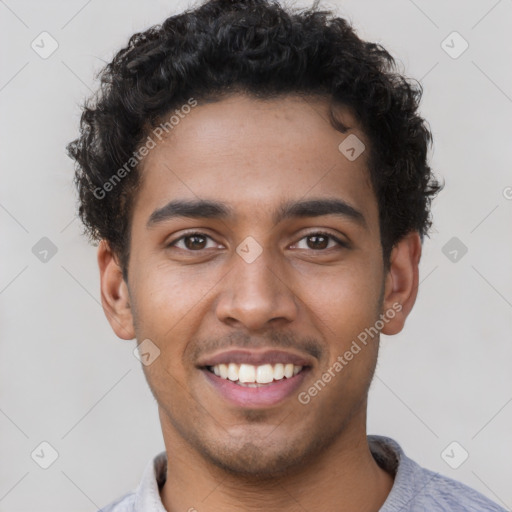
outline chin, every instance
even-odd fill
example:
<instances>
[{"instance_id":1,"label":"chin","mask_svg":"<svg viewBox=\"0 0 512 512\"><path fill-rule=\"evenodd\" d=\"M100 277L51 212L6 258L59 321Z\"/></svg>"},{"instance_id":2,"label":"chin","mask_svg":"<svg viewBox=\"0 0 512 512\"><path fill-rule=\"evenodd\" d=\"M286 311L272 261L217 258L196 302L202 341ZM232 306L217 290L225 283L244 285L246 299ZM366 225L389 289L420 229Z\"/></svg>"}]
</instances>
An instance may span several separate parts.
<instances>
[{"instance_id":1,"label":"chin","mask_svg":"<svg viewBox=\"0 0 512 512\"><path fill-rule=\"evenodd\" d=\"M302 463L302 457L294 457L289 453L278 453L270 449L266 452L257 446L247 443L242 449L236 452L227 454L217 454L209 457L212 463L224 471L232 475L253 480L267 480L293 473Z\"/></svg>"}]
</instances>

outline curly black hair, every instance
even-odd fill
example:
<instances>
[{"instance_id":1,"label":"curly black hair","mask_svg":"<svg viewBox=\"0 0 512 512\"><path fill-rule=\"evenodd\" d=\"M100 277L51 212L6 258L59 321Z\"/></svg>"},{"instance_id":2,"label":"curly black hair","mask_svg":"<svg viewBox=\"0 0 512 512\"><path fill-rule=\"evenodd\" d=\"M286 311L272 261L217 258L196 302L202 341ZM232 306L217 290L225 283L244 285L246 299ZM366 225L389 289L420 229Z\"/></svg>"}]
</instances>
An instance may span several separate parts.
<instances>
[{"instance_id":1,"label":"curly black hair","mask_svg":"<svg viewBox=\"0 0 512 512\"><path fill-rule=\"evenodd\" d=\"M331 101L331 124L343 132L332 111L335 103L348 106L355 114L370 142L368 165L370 178L378 202L382 248L386 265L393 246L410 231L417 230L423 239L431 227L430 202L442 187L433 175L427 161L427 152L433 136L418 111L422 90L421 84L398 73L395 60L381 45L361 40L347 21L326 10L319 10L317 4L302 10L285 7L274 0L209 0L131 37L128 43L99 74L100 86L96 94L84 103L80 124L80 136L67 145L68 155L76 161L75 180L79 195L79 214L91 241L105 239L118 257L126 278L128 265L132 208L140 177L138 170L141 146L153 129L176 108L193 101L216 101L238 91L262 99L289 94L322 95Z\"/></svg>"}]
</instances>

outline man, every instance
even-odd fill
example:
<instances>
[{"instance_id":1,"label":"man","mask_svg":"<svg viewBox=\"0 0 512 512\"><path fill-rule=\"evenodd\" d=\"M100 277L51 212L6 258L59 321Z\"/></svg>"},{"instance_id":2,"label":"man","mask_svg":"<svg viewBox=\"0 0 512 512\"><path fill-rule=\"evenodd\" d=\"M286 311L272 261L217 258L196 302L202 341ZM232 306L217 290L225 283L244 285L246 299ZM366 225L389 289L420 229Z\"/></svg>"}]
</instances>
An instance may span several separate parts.
<instances>
[{"instance_id":1,"label":"man","mask_svg":"<svg viewBox=\"0 0 512 512\"><path fill-rule=\"evenodd\" d=\"M431 135L417 111L422 90L395 72L393 58L380 46L360 40L346 21L315 9L294 12L264 0L212 0L133 37L102 73L101 93L84 107L80 137L68 146L76 163L81 217L91 237L100 242L98 253L103 307L114 332L123 339L137 338L145 376L158 405L166 450L149 463L139 488L102 510L107 511L281 511L497 511L504 510L470 488L420 467L390 438L366 435L367 396L377 361L380 332L390 335L400 332L416 300L421 243L430 226L430 201L440 188L426 160Z\"/></svg>"}]
</instances>

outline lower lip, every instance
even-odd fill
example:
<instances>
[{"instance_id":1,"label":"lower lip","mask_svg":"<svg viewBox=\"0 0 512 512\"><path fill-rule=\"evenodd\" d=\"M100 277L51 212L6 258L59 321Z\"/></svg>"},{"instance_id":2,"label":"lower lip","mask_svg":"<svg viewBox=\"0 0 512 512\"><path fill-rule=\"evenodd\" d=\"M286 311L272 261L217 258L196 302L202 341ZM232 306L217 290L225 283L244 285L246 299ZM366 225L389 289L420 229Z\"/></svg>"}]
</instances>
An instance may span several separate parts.
<instances>
[{"instance_id":1,"label":"lower lip","mask_svg":"<svg viewBox=\"0 0 512 512\"><path fill-rule=\"evenodd\" d=\"M205 369L202 370L208 380L219 393L228 401L239 407L249 407L253 408L273 406L280 403L294 393L304 380L304 379L310 368L304 368L301 372L291 378L287 378L257 387L247 387L241 386L229 380L217 376L213 373Z\"/></svg>"}]
</instances>

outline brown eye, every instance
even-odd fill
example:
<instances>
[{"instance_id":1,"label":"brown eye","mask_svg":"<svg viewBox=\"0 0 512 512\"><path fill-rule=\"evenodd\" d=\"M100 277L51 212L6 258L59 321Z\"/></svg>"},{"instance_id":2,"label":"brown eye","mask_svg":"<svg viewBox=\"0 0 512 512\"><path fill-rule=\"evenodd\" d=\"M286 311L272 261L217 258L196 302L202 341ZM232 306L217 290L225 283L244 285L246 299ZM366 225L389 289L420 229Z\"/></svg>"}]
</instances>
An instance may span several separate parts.
<instances>
[{"instance_id":1,"label":"brown eye","mask_svg":"<svg viewBox=\"0 0 512 512\"><path fill-rule=\"evenodd\" d=\"M184 238L184 242L187 249L194 250L199 250L204 248L206 240L206 237L205 237L201 235L192 235Z\"/></svg>"},{"instance_id":2,"label":"brown eye","mask_svg":"<svg viewBox=\"0 0 512 512\"><path fill-rule=\"evenodd\" d=\"M191 251L199 251L207 248L208 240L212 240L211 237L201 233L192 233L181 237L170 243L168 247L176 247L180 249Z\"/></svg>"},{"instance_id":3,"label":"brown eye","mask_svg":"<svg viewBox=\"0 0 512 512\"><path fill-rule=\"evenodd\" d=\"M328 249L336 248L336 246L339 248L346 248L348 245L336 237L328 233L316 232L318 233L312 233L304 237L296 244L296 248L301 249L311 249L316 251L320 251ZM301 247L300 245L305 239L306 243Z\"/></svg>"},{"instance_id":4,"label":"brown eye","mask_svg":"<svg viewBox=\"0 0 512 512\"><path fill-rule=\"evenodd\" d=\"M308 244L309 248L314 249L323 249L327 248L329 239L329 237L324 235L312 235L305 238L309 239L308 240Z\"/></svg>"}]
</instances>

